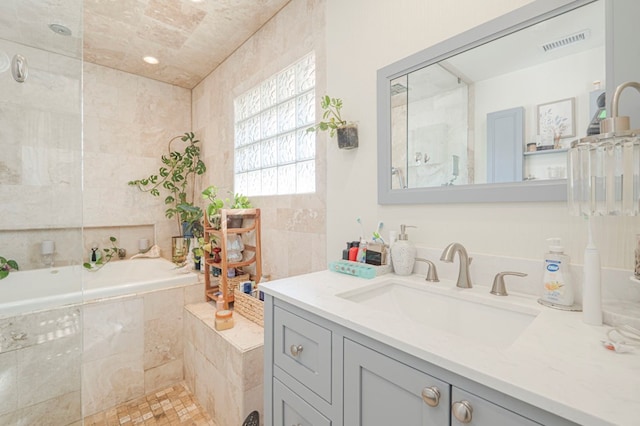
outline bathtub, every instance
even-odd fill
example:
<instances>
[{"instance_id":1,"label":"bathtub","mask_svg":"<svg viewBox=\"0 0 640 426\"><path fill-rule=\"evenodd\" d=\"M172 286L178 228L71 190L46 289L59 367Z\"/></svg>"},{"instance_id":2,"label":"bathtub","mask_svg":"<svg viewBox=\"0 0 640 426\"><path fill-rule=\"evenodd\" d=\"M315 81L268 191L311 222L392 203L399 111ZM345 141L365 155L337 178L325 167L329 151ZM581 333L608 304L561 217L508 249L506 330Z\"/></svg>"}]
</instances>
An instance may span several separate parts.
<instances>
[{"instance_id":1,"label":"bathtub","mask_svg":"<svg viewBox=\"0 0 640 426\"><path fill-rule=\"evenodd\" d=\"M0 281L0 318L44 310L67 305L94 301L102 299L188 285L197 283L198 277L195 273L178 271L173 263L161 258L145 259L114 260L95 272L85 270L81 265L24 271L11 272L8 277Z\"/></svg>"}]
</instances>

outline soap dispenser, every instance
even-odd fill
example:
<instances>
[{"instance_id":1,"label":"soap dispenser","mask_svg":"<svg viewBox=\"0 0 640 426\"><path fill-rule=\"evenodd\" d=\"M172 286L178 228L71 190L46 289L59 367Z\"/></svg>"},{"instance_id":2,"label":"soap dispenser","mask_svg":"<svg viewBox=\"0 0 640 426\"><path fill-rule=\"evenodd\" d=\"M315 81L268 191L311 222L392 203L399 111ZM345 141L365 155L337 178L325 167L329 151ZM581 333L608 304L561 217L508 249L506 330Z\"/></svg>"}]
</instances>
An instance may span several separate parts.
<instances>
[{"instance_id":1,"label":"soap dispenser","mask_svg":"<svg viewBox=\"0 0 640 426\"><path fill-rule=\"evenodd\" d=\"M574 302L574 298L570 272L570 257L564 253L564 249L561 245L561 239L556 237L547 239L550 243L549 248L549 252L545 254L544 262L543 289L542 300L552 306L557 305L571 307Z\"/></svg>"},{"instance_id":2,"label":"soap dispenser","mask_svg":"<svg viewBox=\"0 0 640 426\"><path fill-rule=\"evenodd\" d=\"M392 244L390 249L391 253L391 258L393 267L396 274L404 276L409 275L412 273L415 261L416 253L416 247L408 240L408 236L405 229L409 227L415 228L415 226L401 224L400 228L400 233L396 242Z\"/></svg>"}]
</instances>

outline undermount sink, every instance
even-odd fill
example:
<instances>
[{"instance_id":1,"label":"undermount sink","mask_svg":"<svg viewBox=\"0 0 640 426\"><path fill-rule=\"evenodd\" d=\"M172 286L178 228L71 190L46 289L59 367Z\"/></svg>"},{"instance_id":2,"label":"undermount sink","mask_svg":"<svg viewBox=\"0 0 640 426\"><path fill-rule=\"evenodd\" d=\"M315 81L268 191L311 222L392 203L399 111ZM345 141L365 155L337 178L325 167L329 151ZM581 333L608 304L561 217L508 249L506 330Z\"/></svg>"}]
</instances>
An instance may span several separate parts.
<instances>
[{"instance_id":1,"label":"undermount sink","mask_svg":"<svg viewBox=\"0 0 640 426\"><path fill-rule=\"evenodd\" d=\"M539 310L516 307L497 306L472 300L467 293L464 299L456 295L467 290L449 289L457 294L448 295L429 290L429 284L419 284L392 279L362 288L339 294L337 296L376 310L384 311L421 324L465 338L484 345L502 348L508 347L533 322Z\"/></svg>"}]
</instances>

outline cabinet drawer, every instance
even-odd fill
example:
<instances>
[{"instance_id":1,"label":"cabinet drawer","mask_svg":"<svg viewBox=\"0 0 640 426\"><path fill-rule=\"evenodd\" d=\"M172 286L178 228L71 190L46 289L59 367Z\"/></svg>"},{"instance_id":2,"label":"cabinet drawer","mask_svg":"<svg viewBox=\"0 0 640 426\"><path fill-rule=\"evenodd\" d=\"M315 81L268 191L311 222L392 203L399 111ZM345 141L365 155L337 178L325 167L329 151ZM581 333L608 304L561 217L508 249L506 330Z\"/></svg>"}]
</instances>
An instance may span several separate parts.
<instances>
[{"instance_id":1,"label":"cabinet drawer","mask_svg":"<svg viewBox=\"0 0 640 426\"><path fill-rule=\"evenodd\" d=\"M278 307L274 307L274 363L326 401L331 403L331 337L331 331L327 329Z\"/></svg>"},{"instance_id":2,"label":"cabinet drawer","mask_svg":"<svg viewBox=\"0 0 640 426\"><path fill-rule=\"evenodd\" d=\"M310 426L331 426L331 421L325 417L304 400L294 393L278 380L274 378L273 392L274 396L273 400L274 426L287 426L291 425Z\"/></svg>"},{"instance_id":3,"label":"cabinet drawer","mask_svg":"<svg viewBox=\"0 0 640 426\"><path fill-rule=\"evenodd\" d=\"M535 426L539 424L517 414L502 407L461 389L454 387L452 389L452 407L451 426L463 426L464 424L472 426ZM466 415L470 416L463 421L459 421ZM462 407L460 404L466 404Z\"/></svg>"}]
</instances>

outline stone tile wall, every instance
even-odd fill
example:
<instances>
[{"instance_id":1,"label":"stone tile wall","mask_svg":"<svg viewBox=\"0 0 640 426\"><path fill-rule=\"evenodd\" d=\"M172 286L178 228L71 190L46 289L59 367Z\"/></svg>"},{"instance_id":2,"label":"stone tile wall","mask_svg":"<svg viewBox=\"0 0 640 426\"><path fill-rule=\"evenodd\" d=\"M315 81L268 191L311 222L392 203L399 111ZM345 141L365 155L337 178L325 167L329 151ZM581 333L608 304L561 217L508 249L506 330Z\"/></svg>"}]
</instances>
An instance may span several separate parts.
<instances>
[{"instance_id":1,"label":"stone tile wall","mask_svg":"<svg viewBox=\"0 0 640 426\"><path fill-rule=\"evenodd\" d=\"M119 297L91 303L0 319L0 424L69 424L82 420L82 414L90 415L179 382L183 379L183 308L185 304L200 302L204 299L203 284L197 284L131 296Z\"/></svg>"},{"instance_id":2,"label":"stone tile wall","mask_svg":"<svg viewBox=\"0 0 640 426\"><path fill-rule=\"evenodd\" d=\"M82 392L84 415L91 415L179 382L183 379L183 305L202 301L204 297L203 284L199 284L95 302L84 305L84 339L82 363L83 367Z\"/></svg>"},{"instance_id":3,"label":"stone tile wall","mask_svg":"<svg viewBox=\"0 0 640 426\"><path fill-rule=\"evenodd\" d=\"M261 422L263 415L264 329L238 314L234 314L234 328L222 331L215 330L215 307L207 302L185 306L184 319L184 353L185 381L203 407L218 425L240 425L250 412L257 410L260 414Z\"/></svg>"},{"instance_id":4,"label":"stone tile wall","mask_svg":"<svg viewBox=\"0 0 640 426\"><path fill-rule=\"evenodd\" d=\"M204 142L205 162L208 168L203 185L215 184L225 196L227 190L233 190L234 174L233 166L234 150L234 99L240 95L313 51L316 57L316 94L324 95L326 84L325 20L325 0L304 0L289 3L197 86L192 90L193 127ZM262 218L262 271L275 279L326 269L327 265L326 250L326 160L328 143L336 143L323 134L318 134L316 152L316 193L309 194L251 197L255 207L261 208ZM322 116L318 100L317 118ZM355 217L346 219L355 221Z\"/></svg>"},{"instance_id":5,"label":"stone tile wall","mask_svg":"<svg viewBox=\"0 0 640 426\"><path fill-rule=\"evenodd\" d=\"M82 420L82 409L80 400L82 348L82 323L81 306L72 306L36 313L0 319L0 400L0 425L25 424L70 424Z\"/></svg>"}]
</instances>

